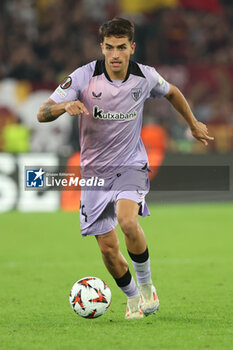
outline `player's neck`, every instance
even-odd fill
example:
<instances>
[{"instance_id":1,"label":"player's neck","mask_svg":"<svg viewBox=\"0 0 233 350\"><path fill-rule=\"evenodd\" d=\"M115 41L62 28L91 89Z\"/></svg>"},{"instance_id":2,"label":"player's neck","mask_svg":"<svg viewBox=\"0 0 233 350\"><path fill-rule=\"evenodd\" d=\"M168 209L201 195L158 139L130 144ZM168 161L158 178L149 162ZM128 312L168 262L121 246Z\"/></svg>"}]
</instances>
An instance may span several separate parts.
<instances>
[{"instance_id":1,"label":"player's neck","mask_svg":"<svg viewBox=\"0 0 233 350\"><path fill-rule=\"evenodd\" d=\"M108 67L106 63L105 62L105 66L107 73L111 80L113 80L118 81L116 80L123 81L126 77L128 69L128 66L123 70L119 72L114 72Z\"/></svg>"}]
</instances>

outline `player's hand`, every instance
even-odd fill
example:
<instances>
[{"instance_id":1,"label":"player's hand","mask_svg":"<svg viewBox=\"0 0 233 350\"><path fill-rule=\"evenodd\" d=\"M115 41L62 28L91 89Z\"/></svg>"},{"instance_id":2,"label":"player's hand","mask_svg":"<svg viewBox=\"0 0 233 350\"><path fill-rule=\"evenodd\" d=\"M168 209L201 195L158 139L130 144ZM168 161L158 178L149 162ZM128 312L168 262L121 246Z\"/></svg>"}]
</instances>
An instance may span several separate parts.
<instances>
[{"instance_id":1,"label":"player's hand","mask_svg":"<svg viewBox=\"0 0 233 350\"><path fill-rule=\"evenodd\" d=\"M72 102L68 102L65 106L65 111L69 113L72 116L76 115L80 115L80 114L84 113L89 115L89 113L84 104L80 101L70 101Z\"/></svg>"},{"instance_id":2,"label":"player's hand","mask_svg":"<svg viewBox=\"0 0 233 350\"><path fill-rule=\"evenodd\" d=\"M208 134L208 130L206 125L201 122L199 122L197 121L191 128L192 135L198 140L200 141L206 146L208 145L208 141L214 140L214 137L209 136Z\"/></svg>"}]
</instances>

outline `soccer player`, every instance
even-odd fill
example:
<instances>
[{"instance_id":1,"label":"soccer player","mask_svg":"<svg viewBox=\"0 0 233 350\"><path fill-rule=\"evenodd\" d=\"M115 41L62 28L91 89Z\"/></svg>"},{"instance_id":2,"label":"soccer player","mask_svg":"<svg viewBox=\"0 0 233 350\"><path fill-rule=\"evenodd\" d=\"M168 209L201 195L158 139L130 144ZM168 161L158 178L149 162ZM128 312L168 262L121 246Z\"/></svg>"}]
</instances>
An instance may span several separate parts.
<instances>
[{"instance_id":1,"label":"soccer player","mask_svg":"<svg viewBox=\"0 0 233 350\"><path fill-rule=\"evenodd\" d=\"M133 62L129 58L134 53L136 45L134 41L134 24L127 20L117 17L101 25L99 29L102 53L105 59L94 61L77 69L61 83L51 96L49 100L42 105L38 113L38 122L51 122L66 112L73 116L79 116L79 124L81 155L81 165L84 178L95 176L106 179L106 187L102 190L92 190L82 191L80 210L81 232L83 236L95 236L102 254L103 260L108 270L127 297L127 305L125 318L129 319L142 317L156 312L159 306L159 301L156 290L152 281L149 254L145 236L143 231L138 221L138 214L145 216L150 214L145 202L145 195L149 192L148 169L148 158L140 136L143 114L143 108L145 100L150 97L165 97L184 118L190 127L193 136L205 145L213 138L208 135L207 127L202 123L196 120L186 100L178 88L164 80L154 68ZM120 251L117 230L118 222L124 234L127 249L135 270L138 286L129 270L128 263Z\"/></svg>"}]
</instances>

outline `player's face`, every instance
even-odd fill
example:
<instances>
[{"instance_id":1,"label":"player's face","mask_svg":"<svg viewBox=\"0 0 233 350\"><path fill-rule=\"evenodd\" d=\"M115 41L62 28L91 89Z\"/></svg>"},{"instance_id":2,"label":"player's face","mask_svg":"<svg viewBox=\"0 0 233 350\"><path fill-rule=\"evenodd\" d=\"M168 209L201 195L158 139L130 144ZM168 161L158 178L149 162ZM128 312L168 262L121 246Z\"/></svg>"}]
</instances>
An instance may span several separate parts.
<instances>
[{"instance_id":1,"label":"player's face","mask_svg":"<svg viewBox=\"0 0 233 350\"><path fill-rule=\"evenodd\" d=\"M105 37L103 43L101 43L102 52L105 57L105 63L107 72L112 79L120 80L125 78L127 72L130 56L134 53L136 44L129 41L128 37L119 37L111 36L109 37Z\"/></svg>"}]
</instances>

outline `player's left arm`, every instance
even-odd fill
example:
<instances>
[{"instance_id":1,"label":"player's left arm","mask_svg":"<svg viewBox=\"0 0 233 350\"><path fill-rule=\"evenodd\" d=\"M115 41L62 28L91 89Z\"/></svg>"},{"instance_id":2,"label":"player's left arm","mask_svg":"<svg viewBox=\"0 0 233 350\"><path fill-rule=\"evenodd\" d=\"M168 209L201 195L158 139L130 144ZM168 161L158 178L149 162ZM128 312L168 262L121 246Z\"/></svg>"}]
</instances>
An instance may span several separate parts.
<instances>
[{"instance_id":1,"label":"player's left arm","mask_svg":"<svg viewBox=\"0 0 233 350\"><path fill-rule=\"evenodd\" d=\"M189 105L187 101L183 95L177 87L171 84L170 83L170 88L169 92L165 95L166 98L173 106L183 117L187 122L188 123L191 130L192 134L196 139L200 141L206 146L208 145L208 141L213 140L214 140L214 138L208 135L208 130L206 125L201 122L198 121L193 114Z\"/></svg>"}]
</instances>

